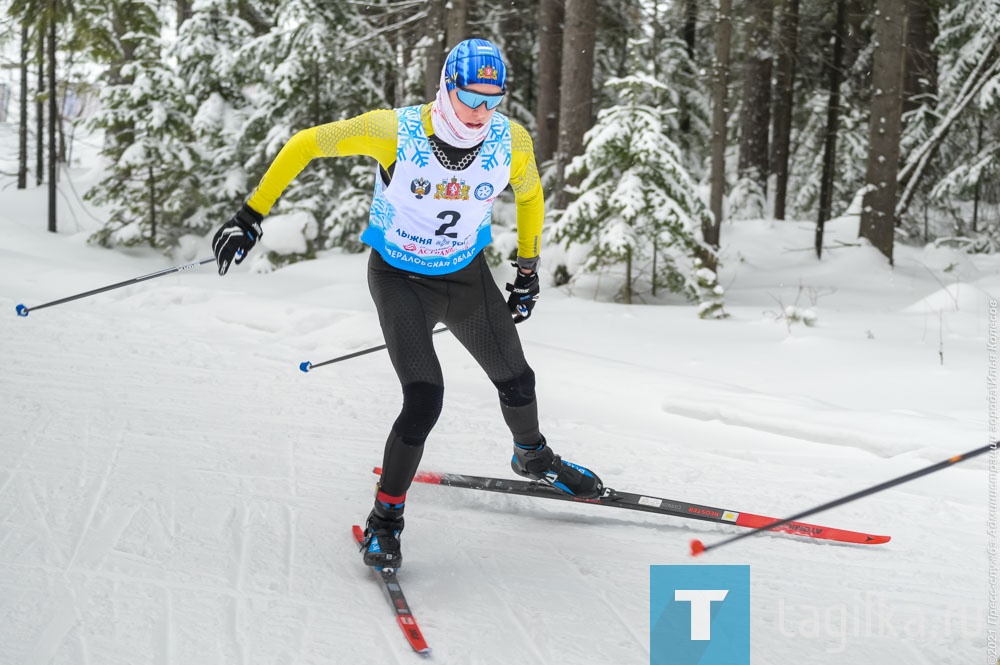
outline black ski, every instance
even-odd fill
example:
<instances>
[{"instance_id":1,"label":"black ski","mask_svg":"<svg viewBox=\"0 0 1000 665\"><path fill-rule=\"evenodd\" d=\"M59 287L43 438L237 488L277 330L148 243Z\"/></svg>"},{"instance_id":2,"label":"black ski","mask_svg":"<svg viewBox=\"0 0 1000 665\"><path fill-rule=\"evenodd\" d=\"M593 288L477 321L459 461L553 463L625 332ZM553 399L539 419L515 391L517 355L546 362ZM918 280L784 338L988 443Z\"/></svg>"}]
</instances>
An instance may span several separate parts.
<instances>
[{"instance_id":1,"label":"black ski","mask_svg":"<svg viewBox=\"0 0 1000 665\"><path fill-rule=\"evenodd\" d=\"M398 581L395 569L371 567L374 574L382 583L383 588L395 613L397 621L405 636L414 651L423 655L428 655L430 650L412 614ZM354 525L352 529L355 540L359 545L364 542L364 531L360 526Z\"/></svg>"},{"instance_id":2,"label":"black ski","mask_svg":"<svg viewBox=\"0 0 1000 665\"><path fill-rule=\"evenodd\" d=\"M600 498L586 499L574 497L542 482L445 473L418 472L413 481L467 489L544 498L570 502L592 504L732 525L749 528L764 528L782 521L777 518L646 495L617 491L606 487ZM798 536L859 544L882 544L890 541L890 536L878 535L799 522L788 522L776 526L773 530ZM375 473L380 474L382 469L376 468Z\"/></svg>"}]
</instances>

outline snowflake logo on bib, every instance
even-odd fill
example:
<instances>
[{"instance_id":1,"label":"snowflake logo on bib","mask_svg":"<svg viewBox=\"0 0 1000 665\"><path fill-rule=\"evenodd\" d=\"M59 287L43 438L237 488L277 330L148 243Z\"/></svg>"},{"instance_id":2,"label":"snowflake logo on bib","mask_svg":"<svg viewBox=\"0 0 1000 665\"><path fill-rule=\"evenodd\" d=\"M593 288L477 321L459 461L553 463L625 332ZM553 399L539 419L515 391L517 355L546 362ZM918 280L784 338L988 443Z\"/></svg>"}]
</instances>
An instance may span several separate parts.
<instances>
[{"instance_id":1,"label":"snowflake logo on bib","mask_svg":"<svg viewBox=\"0 0 1000 665\"><path fill-rule=\"evenodd\" d=\"M494 191L492 184L485 182L478 185L475 189L474 194L477 200L484 201L488 200L492 195Z\"/></svg>"}]
</instances>

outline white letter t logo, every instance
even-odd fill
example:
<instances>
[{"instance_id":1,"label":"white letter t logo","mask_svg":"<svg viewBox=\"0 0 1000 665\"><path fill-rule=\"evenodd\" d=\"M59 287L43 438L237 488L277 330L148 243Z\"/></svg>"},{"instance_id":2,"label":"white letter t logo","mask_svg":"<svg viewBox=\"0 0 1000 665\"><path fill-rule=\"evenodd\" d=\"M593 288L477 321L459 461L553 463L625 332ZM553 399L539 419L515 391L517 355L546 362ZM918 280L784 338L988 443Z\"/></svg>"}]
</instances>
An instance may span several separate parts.
<instances>
[{"instance_id":1,"label":"white letter t logo","mask_svg":"<svg viewBox=\"0 0 1000 665\"><path fill-rule=\"evenodd\" d=\"M691 641L707 641L711 639L711 602L724 600L728 594L728 590L683 590L679 589L675 591L675 600L691 602Z\"/></svg>"}]
</instances>

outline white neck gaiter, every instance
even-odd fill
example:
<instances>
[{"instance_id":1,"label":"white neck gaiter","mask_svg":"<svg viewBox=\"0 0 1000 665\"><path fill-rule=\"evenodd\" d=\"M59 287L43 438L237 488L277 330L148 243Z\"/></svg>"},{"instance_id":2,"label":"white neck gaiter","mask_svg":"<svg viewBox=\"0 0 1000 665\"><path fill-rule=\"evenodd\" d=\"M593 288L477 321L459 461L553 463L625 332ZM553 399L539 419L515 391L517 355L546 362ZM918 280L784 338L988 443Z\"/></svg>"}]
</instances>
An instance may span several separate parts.
<instances>
[{"instance_id":1,"label":"white neck gaiter","mask_svg":"<svg viewBox=\"0 0 1000 665\"><path fill-rule=\"evenodd\" d=\"M482 142L486 137L489 131L489 121L477 130L470 128L460 121L452 105L446 84L443 69L435 101L432 105L431 114L431 120L435 135L446 143L459 148L471 148Z\"/></svg>"}]
</instances>

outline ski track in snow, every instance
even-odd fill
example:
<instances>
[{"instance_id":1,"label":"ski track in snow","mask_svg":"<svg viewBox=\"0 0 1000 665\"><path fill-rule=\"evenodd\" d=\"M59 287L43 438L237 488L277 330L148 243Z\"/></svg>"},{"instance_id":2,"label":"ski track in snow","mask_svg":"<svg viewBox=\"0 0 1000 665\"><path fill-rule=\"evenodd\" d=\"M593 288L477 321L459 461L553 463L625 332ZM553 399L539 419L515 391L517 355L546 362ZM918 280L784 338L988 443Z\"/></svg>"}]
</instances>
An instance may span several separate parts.
<instances>
[{"instance_id":1,"label":"ski track in snow","mask_svg":"<svg viewBox=\"0 0 1000 665\"><path fill-rule=\"evenodd\" d=\"M46 300L154 265L94 249L57 269L58 279L31 277L47 267L44 250L32 251L35 236L15 229L12 236L26 248L2 251L24 273L0 275L0 402L0 665L416 663L372 574L362 566L349 529L368 513L384 436L399 406L398 386L384 353L302 374L296 367L382 342L363 288L363 257L333 257L264 276L237 273L225 279L191 272L20 318L13 316L14 292ZM774 322L698 322L688 308L620 308L561 297L553 291L521 334L537 374L544 429L558 452L598 469L607 485L780 518L980 444L965 383L982 368L980 337L950 339L950 366L923 370L931 378L899 402L892 396L923 375L906 367L927 349L901 342L916 323L893 332L901 362L879 375L889 385L869 391L853 369L837 376L837 357L816 370L821 388L775 364L788 353L797 365L817 346L838 355L836 331L787 334ZM431 662L460 664L529 663L643 664L649 661L649 565L694 563L687 555L690 537L715 542L735 532L728 526L417 484L410 493L401 584L432 650ZM703 564L751 564L754 665L852 663L968 665L986 652L985 634L971 617L986 608L986 471L983 459L805 520L894 536L888 546L860 547L767 534L712 553ZM436 342L446 374L445 410L421 464L426 469L509 476L510 449L490 383L453 339L443 334ZM732 334L760 353L783 347L761 361L774 376L714 344ZM703 355L724 354L716 368ZM113 256L103 269L95 257Z\"/></svg>"},{"instance_id":2,"label":"ski track in snow","mask_svg":"<svg viewBox=\"0 0 1000 665\"><path fill-rule=\"evenodd\" d=\"M0 577L7 601L0 658L12 663L221 662L406 662L411 659L375 584L357 562L347 527L363 517L374 477L366 474L382 437L361 422L330 422L330 428L343 427L335 443L326 428L298 427L308 410L292 403L260 431L261 397L289 386L272 371L266 380L242 369L238 381L231 375L248 362L241 354L213 348L215 370L191 370L191 341L158 336L156 344L144 344L145 324L82 314L73 315L74 337L101 336L105 325L115 331L107 343L63 354L37 355L38 348L60 349L63 332L42 327L9 357L22 376L46 377L45 403L21 403L28 417L5 418L4 432L19 431L20 446L0 494L7 505ZM604 514L598 509L541 506L528 499L471 496L449 488L419 488L413 521L429 511L444 511L434 527L408 530L408 555L420 562L404 568L402 579L438 661L496 663L489 654L502 652L520 662L642 663L648 660L646 565L651 562L682 563L686 540L695 532L726 534L726 528L668 520L658 529L655 520ZM868 559L856 572L868 577L886 552L796 542L772 535L751 544L763 557L756 565L776 574L782 567L762 562L804 556L839 560L811 579L799 565L794 586L827 586L847 560ZM446 594L434 591L441 553L424 539L462 552ZM667 471L687 482L665 492L692 497L705 475L696 458ZM910 574L891 576L884 563L882 593L919 603ZM910 648L863 636L866 652L898 658ZM338 390L338 413L365 409L365 389L358 398ZM924 648L907 655L911 662L951 662L948 647L932 658ZM821 633L815 640L832 652L840 642ZM853 520L824 515L818 522L853 525ZM503 474L503 457L482 466ZM518 535L514 544L496 536L510 529ZM619 482L629 482L630 465L624 463ZM789 607L813 597L791 595ZM772 649L763 659L784 663ZM809 500L808 482L797 498ZM37 334L53 337L40 347ZM157 399L146 398L153 383Z\"/></svg>"}]
</instances>

